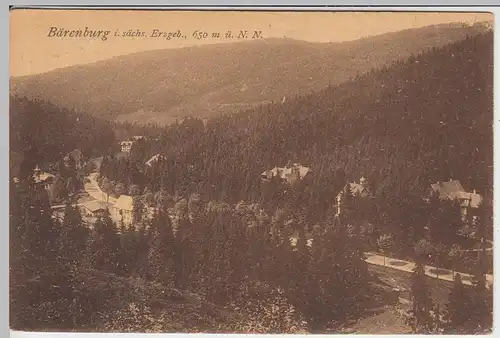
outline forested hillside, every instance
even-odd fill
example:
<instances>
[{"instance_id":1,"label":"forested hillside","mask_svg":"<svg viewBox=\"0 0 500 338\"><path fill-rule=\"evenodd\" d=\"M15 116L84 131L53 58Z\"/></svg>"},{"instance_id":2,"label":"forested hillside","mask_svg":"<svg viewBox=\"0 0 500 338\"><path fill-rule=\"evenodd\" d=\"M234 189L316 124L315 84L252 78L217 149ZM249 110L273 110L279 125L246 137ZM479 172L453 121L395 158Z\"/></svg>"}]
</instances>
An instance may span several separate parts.
<instances>
[{"instance_id":1,"label":"forested hillside","mask_svg":"<svg viewBox=\"0 0 500 338\"><path fill-rule=\"evenodd\" d=\"M60 161L64 155L75 149L80 149L87 158L94 155L104 154L117 145L110 123L87 114L77 113L66 110L47 102L39 101L31 101L26 98L11 96L9 102L10 126L10 162L11 174L16 176L21 160L25 157L36 164L41 165L48 163Z\"/></svg>"},{"instance_id":2,"label":"forested hillside","mask_svg":"<svg viewBox=\"0 0 500 338\"><path fill-rule=\"evenodd\" d=\"M488 33L432 50L368 73L340 86L331 86L321 91L289 99L283 104L270 104L236 115L210 120L206 128L200 120L188 120L165 129L161 142L135 152L131 160L145 161L159 151L168 157L162 174L163 186L176 192L187 190L204 193L208 199L214 198L234 202L243 199L259 199L263 193L259 175L265 170L292 161L311 167L314 173L311 183L315 192L310 203L329 203L347 179L353 181L363 175L371 181L378 194L420 193L427 190L431 182L447 180L451 178L460 180L466 189L475 189L484 195L491 196L492 178L492 73L492 33ZM118 177L127 177L127 173L120 173ZM147 182L132 182L143 186Z\"/></svg>"},{"instance_id":3,"label":"forested hillside","mask_svg":"<svg viewBox=\"0 0 500 338\"><path fill-rule=\"evenodd\" d=\"M326 87L329 83L335 85L351 80L357 75L431 48L463 39L468 35L473 36L485 30L482 25L468 26L464 24L443 24L381 35L343 43L311 43L287 39L266 39L259 41L151 51L122 56L93 64L69 67L42 74L11 79L11 91L16 94L49 101L61 107L87 112L96 116L120 121L169 123L186 116L202 117L237 112L262 103L282 100L284 96L303 94Z\"/></svg>"}]
</instances>

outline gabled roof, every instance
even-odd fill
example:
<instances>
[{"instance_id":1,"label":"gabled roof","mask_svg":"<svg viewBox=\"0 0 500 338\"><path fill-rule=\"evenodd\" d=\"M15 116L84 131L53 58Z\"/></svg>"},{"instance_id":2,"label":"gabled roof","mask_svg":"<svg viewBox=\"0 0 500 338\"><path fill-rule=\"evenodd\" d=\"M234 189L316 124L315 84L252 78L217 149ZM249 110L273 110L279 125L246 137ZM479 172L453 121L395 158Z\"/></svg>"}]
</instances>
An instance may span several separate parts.
<instances>
[{"instance_id":1,"label":"gabled roof","mask_svg":"<svg viewBox=\"0 0 500 338\"><path fill-rule=\"evenodd\" d=\"M350 190L352 195L354 196L358 196L365 197L372 196L372 193L370 189L363 184L367 181L366 180L363 176L360 180L360 183L353 182L349 183L347 183L337 196L337 198L340 196L344 195L346 191Z\"/></svg>"},{"instance_id":2,"label":"gabled roof","mask_svg":"<svg viewBox=\"0 0 500 338\"><path fill-rule=\"evenodd\" d=\"M50 182L51 181L55 180L55 176L49 173L44 172L40 172L39 176L35 173L34 172L33 177L35 181L35 183L40 183L46 181Z\"/></svg>"},{"instance_id":3,"label":"gabled roof","mask_svg":"<svg viewBox=\"0 0 500 338\"><path fill-rule=\"evenodd\" d=\"M434 184L431 184L431 186L432 190L439 193L440 198L449 198L455 195L460 192L465 192L464 188L462 186L458 180L451 180L447 182L438 182Z\"/></svg>"},{"instance_id":4,"label":"gabled roof","mask_svg":"<svg viewBox=\"0 0 500 338\"><path fill-rule=\"evenodd\" d=\"M107 207L106 203L100 201L94 200L95 201L91 201L84 203L84 207L92 212L103 211L107 209Z\"/></svg>"},{"instance_id":5,"label":"gabled roof","mask_svg":"<svg viewBox=\"0 0 500 338\"><path fill-rule=\"evenodd\" d=\"M133 210L133 199L131 196L125 195L121 195L117 200L115 204L114 203L114 207L122 210L131 211Z\"/></svg>"},{"instance_id":6,"label":"gabled roof","mask_svg":"<svg viewBox=\"0 0 500 338\"><path fill-rule=\"evenodd\" d=\"M458 180L451 180L447 182L438 182L434 184L431 184L431 189L439 194L439 198L442 199L459 200L461 206L475 208L477 208L482 201L482 196L474 192L470 193L465 191L465 190Z\"/></svg>"},{"instance_id":7,"label":"gabled roof","mask_svg":"<svg viewBox=\"0 0 500 338\"><path fill-rule=\"evenodd\" d=\"M296 163L291 166L287 167L275 167L272 169L264 171L261 175L263 178L270 179L273 177L277 176L285 180L291 179L294 169L299 171L299 178L302 179L310 172L313 170L309 168Z\"/></svg>"},{"instance_id":8,"label":"gabled roof","mask_svg":"<svg viewBox=\"0 0 500 338\"><path fill-rule=\"evenodd\" d=\"M366 189L362 184L352 182L354 183L348 183L349 187L350 188L353 195L360 195L362 196L367 195L369 194L369 190Z\"/></svg>"},{"instance_id":9,"label":"gabled roof","mask_svg":"<svg viewBox=\"0 0 500 338\"><path fill-rule=\"evenodd\" d=\"M161 159L165 159L165 157L164 156L160 154L155 154L157 155L152 156L145 164L149 166L153 166L151 165Z\"/></svg>"}]
</instances>

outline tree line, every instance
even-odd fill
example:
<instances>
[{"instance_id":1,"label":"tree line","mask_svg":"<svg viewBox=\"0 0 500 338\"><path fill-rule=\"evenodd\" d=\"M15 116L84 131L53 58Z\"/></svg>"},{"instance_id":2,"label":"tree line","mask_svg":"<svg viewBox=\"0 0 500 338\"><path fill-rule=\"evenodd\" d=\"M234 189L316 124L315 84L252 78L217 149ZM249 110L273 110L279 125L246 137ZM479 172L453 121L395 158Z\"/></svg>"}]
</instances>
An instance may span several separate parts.
<instances>
[{"instance_id":1,"label":"tree line","mask_svg":"<svg viewBox=\"0 0 500 338\"><path fill-rule=\"evenodd\" d=\"M11 310L13 327L28 329L72 329L99 322L98 314L105 311L113 300L103 294L105 289L82 276L95 270L126 278L139 279L177 289L195 292L210 302L251 314L257 324L269 323L259 329L265 332L286 332L305 328L315 330L321 329L334 319L339 321L356 310L359 298L367 291L363 287L367 278L367 270L362 258L355 232L330 224L306 234L300 217L281 209L270 215L257 205L241 203L234 207L215 201L205 203L194 196L182 207L178 207L178 217L174 226L167 209L161 208L151 220L139 215L137 222L129 226L115 226L107 214L101 217L90 227L82 221L79 210L71 205L67 206L62 217L53 217L45 191L28 178L12 188L10 220L11 236ZM275 300L279 307L289 309L283 312L259 314L258 308L272 309ZM295 234L297 238L296 246L292 246L289 239ZM312 247L306 245L309 238L315 243ZM241 331L249 324L239 323Z\"/></svg>"},{"instance_id":2,"label":"tree line","mask_svg":"<svg viewBox=\"0 0 500 338\"><path fill-rule=\"evenodd\" d=\"M116 305L119 290L107 295L105 285L86 277L96 271L131 280L143 280L150 285L159 284L170 290L188 290L219 306L241 313L246 319L218 329L240 332L280 333L287 332L324 332L328 329L335 330L349 319L359 318L368 307L370 296L374 291L364 258L368 236L355 206L350 206L342 216L335 216L335 210L330 210L327 223L306 227L307 220L299 209L279 208L269 214L261 205L242 202L232 206L222 202L201 200L197 194L187 200L177 202L174 209L175 215L166 207L160 208L152 218L148 218L138 210L134 224L116 226L106 213L90 227L84 223L77 208L67 205L63 217L53 216L44 190L27 179L11 189L12 208L10 213L11 245L11 310L13 327L28 329L81 329L95 325L122 330L126 325L121 316L130 316L135 303ZM412 307L407 319L417 333L461 330L487 328L491 315L491 293L486 288L483 265L478 264L474 269L474 289L465 289L457 277L450 295L449 306L443 309L436 308L429 295L429 286L423 271L423 253L412 278Z\"/></svg>"},{"instance_id":3,"label":"tree line","mask_svg":"<svg viewBox=\"0 0 500 338\"><path fill-rule=\"evenodd\" d=\"M262 202L263 190L260 174L265 170L291 162L297 162L311 168L309 207L311 214L324 215L325 206L329 205L346 182L357 180L362 176L368 177L373 184L376 196L426 195L431 183L457 178L468 191L476 190L488 200L492 198L492 37L490 33L467 38L462 41L439 48L434 48L421 54L360 76L354 81L303 96L288 99L285 103L264 105L252 110L212 119L207 122L191 118L164 128L155 142L135 142L129 160L109 159L109 166L102 169L102 175L115 182L138 185L142 192L146 187L154 193L164 188L172 195L203 194L206 198L236 203L240 200ZM163 155L166 159L155 168L144 168L145 161L157 154ZM158 137L158 130L154 127L150 133Z\"/></svg>"}]
</instances>

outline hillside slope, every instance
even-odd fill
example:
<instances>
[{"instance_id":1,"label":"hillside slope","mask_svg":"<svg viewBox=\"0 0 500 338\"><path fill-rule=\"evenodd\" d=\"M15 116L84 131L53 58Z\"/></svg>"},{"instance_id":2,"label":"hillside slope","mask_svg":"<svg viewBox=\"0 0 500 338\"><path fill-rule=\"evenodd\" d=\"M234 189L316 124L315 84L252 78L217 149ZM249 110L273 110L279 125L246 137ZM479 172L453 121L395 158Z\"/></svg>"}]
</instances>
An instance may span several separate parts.
<instances>
[{"instance_id":1,"label":"hillside slope","mask_svg":"<svg viewBox=\"0 0 500 338\"><path fill-rule=\"evenodd\" d=\"M60 161L65 154L77 148L81 150L86 157L100 155L117 145L111 123L86 114L78 114L61 108L47 102L33 101L15 96L10 96L9 101L9 157L11 176L18 176L22 159L27 155L32 165L43 165L47 163Z\"/></svg>"},{"instance_id":2,"label":"hillside slope","mask_svg":"<svg viewBox=\"0 0 500 338\"><path fill-rule=\"evenodd\" d=\"M435 46L441 46L485 30L482 26L470 26L459 24L446 24L396 32L343 43L311 43L286 39L274 39L237 43L152 51L131 54L92 64L69 67L38 75L20 77L11 79L11 92L23 96L47 100L62 107L85 111L100 117L121 121L170 123L178 117L191 116L201 117L240 111L259 103L282 100L283 96L301 94L344 82L373 68L378 68Z\"/></svg>"},{"instance_id":3,"label":"hillside slope","mask_svg":"<svg viewBox=\"0 0 500 338\"><path fill-rule=\"evenodd\" d=\"M330 183L336 170L344 170L349 180L358 180L361 174L370 179L380 192L389 191L397 195L399 191L418 193L432 182L447 180L451 178L460 180L466 189L476 189L486 195L492 188L493 142L492 122L493 114L493 53L492 32L439 48L435 48L421 55L397 62L389 67L370 72L352 81L303 96L292 97L283 104L270 104L242 113L210 120L204 134L203 127L175 126L166 136L163 148L152 150L164 152L168 158L176 159L176 166L168 169L173 172L188 173L191 165L197 169L194 178L186 177L186 185L197 177L203 177L202 186L213 197L221 197L236 201L260 194L260 173L267 168L285 164L290 160L311 167L314 172L314 191L336 193ZM175 178L176 184L182 184L179 178ZM331 196L325 200L333 201Z\"/></svg>"}]
</instances>

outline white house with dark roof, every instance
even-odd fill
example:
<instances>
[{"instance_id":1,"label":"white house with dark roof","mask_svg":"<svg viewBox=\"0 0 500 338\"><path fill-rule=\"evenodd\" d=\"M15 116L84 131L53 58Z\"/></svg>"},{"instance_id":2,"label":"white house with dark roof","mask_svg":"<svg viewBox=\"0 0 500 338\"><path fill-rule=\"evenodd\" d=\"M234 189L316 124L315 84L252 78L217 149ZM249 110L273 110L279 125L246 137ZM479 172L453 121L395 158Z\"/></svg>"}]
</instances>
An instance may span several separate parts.
<instances>
[{"instance_id":1,"label":"white house with dark roof","mask_svg":"<svg viewBox=\"0 0 500 338\"><path fill-rule=\"evenodd\" d=\"M160 160L165 160L166 158L166 157L160 154L157 154L153 156L144 164L150 167L155 163L159 161Z\"/></svg>"},{"instance_id":2,"label":"white house with dark roof","mask_svg":"<svg viewBox=\"0 0 500 338\"><path fill-rule=\"evenodd\" d=\"M273 169L265 170L261 175L262 180L270 180L274 177L278 177L290 184L305 178L308 174L312 172L312 169L301 165L297 163L289 164L285 167L274 167Z\"/></svg>"},{"instance_id":3,"label":"white house with dark roof","mask_svg":"<svg viewBox=\"0 0 500 338\"><path fill-rule=\"evenodd\" d=\"M43 185L45 189L49 189L54 182L55 180L55 176L49 173L44 172L40 169L38 165L37 165L33 172L33 178L36 184L38 184Z\"/></svg>"},{"instance_id":4,"label":"white house with dark roof","mask_svg":"<svg viewBox=\"0 0 500 338\"><path fill-rule=\"evenodd\" d=\"M131 150L132 146L134 142L133 140L128 140L120 142L121 150L121 151L125 153L129 153Z\"/></svg>"},{"instance_id":5,"label":"white house with dark roof","mask_svg":"<svg viewBox=\"0 0 500 338\"><path fill-rule=\"evenodd\" d=\"M132 136L130 139L126 140L120 142L121 150L122 152L126 153L130 153L132 147L135 142L139 140L146 140L146 137L144 136Z\"/></svg>"},{"instance_id":6,"label":"white house with dark roof","mask_svg":"<svg viewBox=\"0 0 500 338\"><path fill-rule=\"evenodd\" d=\"M336 201L337 215L339 215L342 213L346 194L350 194L354 197L369 198L373 197L373 195L369 185L368 181L365 177L361 177L359 182L350 182L346 184L342 190L338 193L336 197Z\"/></svg>"},{"instance_id":7,"label":"white house with dark roof","mask_svg":"<svg viewBox=\"0 0 500 338\"><path fill-rule=\"evenodd\" d=\"M483 199L481 195L477 193L474 189L473 192L467 192L463 187L458 180L453 180L451 179L447 182L437 182L431 185L431 193L437 193L441 200L459 201L462 217L464 221L468 219L474 213L473 211L478 208L481 203Z\"/></svg>"}]
</instances>

